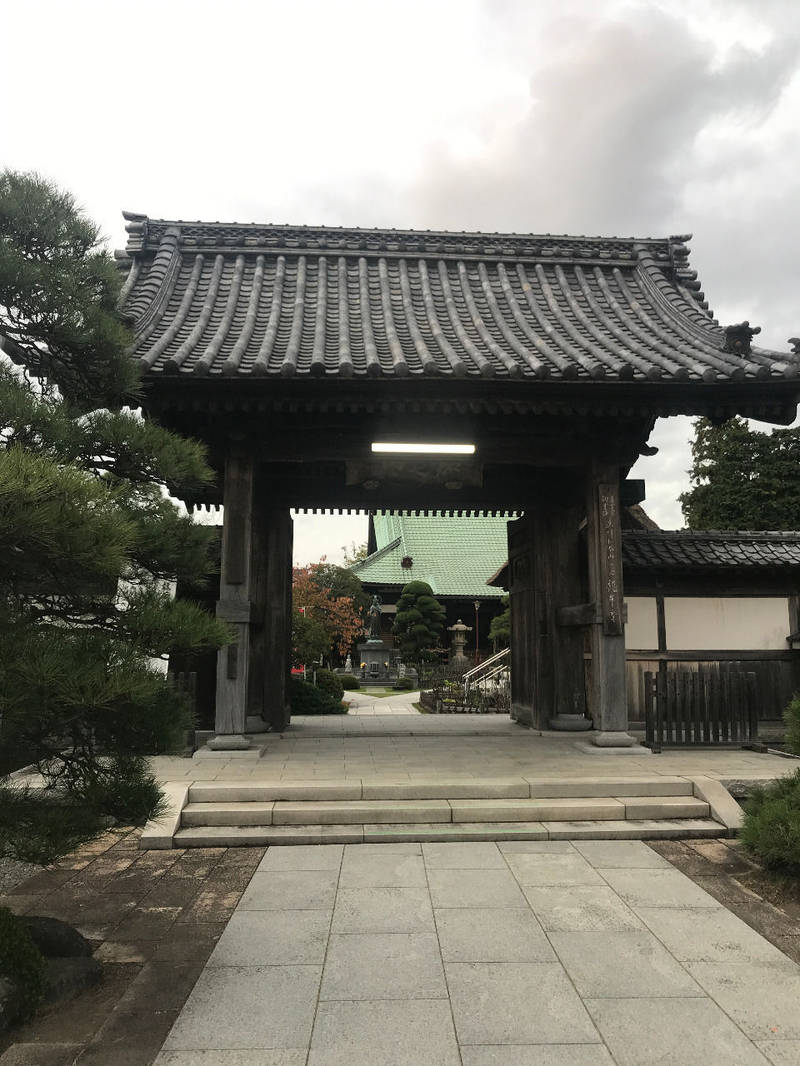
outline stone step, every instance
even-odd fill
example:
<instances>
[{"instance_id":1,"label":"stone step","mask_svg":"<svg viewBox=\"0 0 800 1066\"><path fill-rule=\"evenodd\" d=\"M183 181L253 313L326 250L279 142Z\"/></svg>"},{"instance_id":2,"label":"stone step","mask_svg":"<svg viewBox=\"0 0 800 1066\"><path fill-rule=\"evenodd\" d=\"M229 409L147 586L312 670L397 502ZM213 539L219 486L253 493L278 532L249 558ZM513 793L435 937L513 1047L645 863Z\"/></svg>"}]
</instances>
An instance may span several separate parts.
<instances>
[{"instance_id":1,"label":"stone step","mask_svg":"<svg viewBox=\"0 0 800 1066\"><path fill-rule=\"evenodd\" d=\"M522 799L374 800L239 802L190 802L181 810L182 827L393 824L438 823L595 821L657 819L706 818L710 815L709 804L692 796L646 796L576 797Z\"/></svg>"},{"instance_id":2,"label":"stone step","mask_svg":"<svg viewBox=\"0 0 800 1066\"><path fill-rule=\"evenodd\" d=\"M433 778L414 781L360 778L321 782L308 781L255 784L233 781L195 782L189 787L189 803L246 802L391 800L573 798L602 797L693 796L692 782L677 776L654 776L640 777L525 778L449 779Z\"/></svg>"},{"instance_id":3,"label":"stone step","mask_svg":"<svg viewBox=\"0 0 800 1066\"><path fill-rule=\"evenodd\" d=\"M218 826L183 828L176 833L172 845L177 848L356 843L513 840L664 839L719 837L722 831L720 823L707 818L585 821L527 822L379 824L263 826Z\"/></svg>"}]
</instances>

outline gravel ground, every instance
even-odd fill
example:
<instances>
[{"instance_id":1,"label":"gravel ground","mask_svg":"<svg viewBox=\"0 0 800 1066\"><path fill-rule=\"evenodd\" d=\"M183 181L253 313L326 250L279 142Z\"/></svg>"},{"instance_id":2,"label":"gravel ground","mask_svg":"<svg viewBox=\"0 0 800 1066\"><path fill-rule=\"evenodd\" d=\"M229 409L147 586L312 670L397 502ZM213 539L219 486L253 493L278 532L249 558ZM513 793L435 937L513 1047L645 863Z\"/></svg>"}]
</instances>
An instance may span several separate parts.
<instances>
[{"instance_id":1,"label":"gravel ground","mask_svg":"<svg viewBox=\"0 0 800 1066\"><path fill-rule=\"evenodd\" d=\"M0 857L0 895L11 893L16 886L34 874L41 871L42 867L31 863L21 862L8 858Z\"/></svg>"}]
</instances>

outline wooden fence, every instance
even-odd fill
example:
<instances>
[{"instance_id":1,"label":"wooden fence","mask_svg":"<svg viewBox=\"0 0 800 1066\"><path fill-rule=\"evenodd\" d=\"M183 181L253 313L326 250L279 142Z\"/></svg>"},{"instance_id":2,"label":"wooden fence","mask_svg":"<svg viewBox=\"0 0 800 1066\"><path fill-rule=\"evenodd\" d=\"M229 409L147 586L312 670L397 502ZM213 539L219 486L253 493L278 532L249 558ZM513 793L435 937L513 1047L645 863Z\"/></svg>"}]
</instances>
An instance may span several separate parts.
<instances>
[{"instance_id":1,"label":"wooden fence","mask_svg":"<svg viewBox=\"0 0 800 1066\"><path fill-rule=\"evenodd\" d=\"M758 731L756 674L721 663L690 670L662 670L657 673L645 672L644 681L646 746L657 752L663 747L725 745L740 746L756 741Z\"/></svg>"}]
</instances>

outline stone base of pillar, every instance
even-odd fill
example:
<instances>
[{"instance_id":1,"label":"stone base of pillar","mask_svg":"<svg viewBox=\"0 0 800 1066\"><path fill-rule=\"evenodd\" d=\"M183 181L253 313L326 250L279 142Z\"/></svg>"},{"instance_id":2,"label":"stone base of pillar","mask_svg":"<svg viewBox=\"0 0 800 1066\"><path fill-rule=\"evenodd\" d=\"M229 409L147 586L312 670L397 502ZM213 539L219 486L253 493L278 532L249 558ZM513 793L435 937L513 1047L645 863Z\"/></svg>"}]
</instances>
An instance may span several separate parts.
<instances>
[{"instance_id":1,"label":"stone base of pillar","mask_svg":"<svg viewBox=\"0 0 800 1066\"><path fill-rule=\"evenodd\" d=\"M268 725L261 716L248 715L246 721L246 734L259 733L265 733L269 731L269 727Z\"/></svg>"},{"instance_id":2,"label":"stone base of pillar","mask_svg":"<svg viewBox=\"0 0 800 1066\"><path fill-rule=\"evenodd\" d=\"M249 750L251 746L249 738L242 734L218 734L207 742L207 747L213 751L240 751Z\"/></svg>"},{"instance_id":3,"label":"stone base of pillar","mask_svg":"<svg viewBox=\"0 0 800 1066\"><path fill-rule=\"evenodd\" d=\"M629 748L637 743L636 738L624 731L607 731L599 730L594 732L591 741L595 746L607 748Z\"/></svg>"},{"instance_id":4,"label":"stone base of pillar","mask_svg":"<svg viewBox=\"0 0 800 1066\"><path fill-rule=\"evenodd\" d=\"M549 720L549 728L553 730L562 731L584 731L592 728L592 721L583 714L571 714L561 713Z\"/></svg>"}]
</instances>

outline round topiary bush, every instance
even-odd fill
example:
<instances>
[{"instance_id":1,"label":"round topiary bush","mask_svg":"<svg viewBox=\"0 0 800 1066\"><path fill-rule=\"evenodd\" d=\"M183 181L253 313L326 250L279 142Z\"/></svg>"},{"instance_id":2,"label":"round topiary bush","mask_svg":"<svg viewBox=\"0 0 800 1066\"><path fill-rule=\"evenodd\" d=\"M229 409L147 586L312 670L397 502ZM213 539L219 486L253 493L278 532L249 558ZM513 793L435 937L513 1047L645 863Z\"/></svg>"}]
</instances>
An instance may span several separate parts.
<instances>
[{"instance_id":1,"label":"round topiary bush","mask_svg":"<svg viewBox=\"0 0 800 1066\"><path fill-rule=\"evenodd\" d=\"M414 688L414 684L411 678L403 677L398 679L393 683L393 688L399 690L411 690Z\"/></svg>"},{"instance_id":2,"label":"round topiary bush","mask_svg":"<svg viewBox=\"0 0 800 1066\"><path fill-rule=\"evenodd\" d=\"M5 977L11 982L17 992L16 1011L16 1020L25 1020L31 1017L42 1000L44 993L44 983L45 961L32 939L25 925L5 907L0 907L0 977Z\"/></svg>"},{"instance_id":3,"label":"round topiary bush","mask_svg":"<svg viewBox=\"0 0 800 1066\"><path fill-rule=\"evenodd\" d=\"M361 688L359 679L351 674L339 674L341 675L336 675L341 683L344 690L357 690Z\"/></svg>"},{"instance_id":4,"label":"round topiary bush","mask_svg":"<svg viewBox=\"0 0 800 1066\"><path fill-rule=\"evenodd\" d=\"M340 702L344 691L344 687L340 678L329 670L325 669L320 669L316 671L316 686L336 701Z\"/></svg>"},{"instance_id":5,"label":"round topiary bush","mask_svg":"<svg viewBox=\"0 0 800 1066\"><path fill-rule=\"evenodd\" d=\"M292 677L289 688L291 711L293 715L322 715L347 713L347 708L339 701L335 700L321 689L312 684Z\"/></svg>"},{"instance_id":6,"label":"round topiary bush","mask_svg":"<svg viewBox=\"0 0 800 1066\"><path fill-rule=\"evenodd\" d=\"M800 874L800 768L793 775L779 779L763 787L754 788L745 808L744 823L740 834L743 845L761 861L765 867Z\"/></svg>"}]
</instances>

